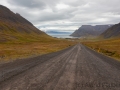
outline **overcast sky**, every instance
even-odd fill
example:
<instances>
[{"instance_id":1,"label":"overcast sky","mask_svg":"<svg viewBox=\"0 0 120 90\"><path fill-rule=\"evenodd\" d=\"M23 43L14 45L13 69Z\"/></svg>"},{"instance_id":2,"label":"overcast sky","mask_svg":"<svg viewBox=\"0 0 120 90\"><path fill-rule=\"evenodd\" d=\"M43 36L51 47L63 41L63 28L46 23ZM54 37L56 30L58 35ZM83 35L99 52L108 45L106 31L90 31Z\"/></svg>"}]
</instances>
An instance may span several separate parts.
<instances>
[{"instance_id":1,"label":"overcast sky","mask_svg":"<svg viewBox=\"0 0 120 90\"><path fill-rule=\"evenodd\" d=\"M115 24L120 22L120 0L1 0L0 3L0 4L5 6L12 10L13 12L18 13L22 16L24 17L31 22L37 27L44 31L48 30L52 30L71 31L75 30L79 27L84 24L94 25L103 24Z\"/></svg>"}]
</instances>

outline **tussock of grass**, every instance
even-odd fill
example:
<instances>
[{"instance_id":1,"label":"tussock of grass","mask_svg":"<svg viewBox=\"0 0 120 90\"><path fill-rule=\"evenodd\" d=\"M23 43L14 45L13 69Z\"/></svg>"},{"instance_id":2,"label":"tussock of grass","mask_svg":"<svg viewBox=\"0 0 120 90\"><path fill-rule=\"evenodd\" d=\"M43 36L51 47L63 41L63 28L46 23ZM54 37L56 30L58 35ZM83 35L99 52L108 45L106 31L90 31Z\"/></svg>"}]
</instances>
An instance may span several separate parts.
<instances>
[{"instance_id":1,"label":"tussock of grass","mask_svg":"<svg viewBox=\"0 0 120 90\"><path fill-rule=\"evenodd\" d=\"M108 39L110 40L106 40L94 41L90 41L82 42L83 44L97 51L98 52L102 53L111 57L113 57L120 60L120 39Z\"/></svg>"}]
</instances>

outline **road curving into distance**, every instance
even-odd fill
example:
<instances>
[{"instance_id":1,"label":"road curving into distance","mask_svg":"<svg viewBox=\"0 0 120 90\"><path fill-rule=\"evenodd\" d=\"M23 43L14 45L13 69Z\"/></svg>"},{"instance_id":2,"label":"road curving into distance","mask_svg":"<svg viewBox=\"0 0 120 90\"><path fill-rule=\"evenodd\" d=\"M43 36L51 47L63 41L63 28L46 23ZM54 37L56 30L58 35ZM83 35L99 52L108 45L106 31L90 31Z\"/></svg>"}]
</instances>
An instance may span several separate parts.
<instances>
[{"instance_id":1,"label":"road curving into distance","mask_svg":"<svg viewBox=\"0 0 120 90\"><path fill-rule=\"evenodd\" d=\"M76 44L78 45L73 46L61 51L36 57L21 60L17 60L13 62L2 64L0 66L0 90L120 90L120 62L100 54L80 44Z\"/></svg>"}]
</instances>

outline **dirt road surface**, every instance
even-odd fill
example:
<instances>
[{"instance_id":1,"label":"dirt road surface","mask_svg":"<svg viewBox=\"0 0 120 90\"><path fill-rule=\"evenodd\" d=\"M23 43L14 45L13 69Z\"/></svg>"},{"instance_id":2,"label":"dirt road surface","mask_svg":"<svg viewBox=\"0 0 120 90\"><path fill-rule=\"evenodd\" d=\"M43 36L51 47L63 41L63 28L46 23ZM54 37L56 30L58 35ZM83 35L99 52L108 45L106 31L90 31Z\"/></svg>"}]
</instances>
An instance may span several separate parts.
<instances>
[{"instance_id":1,"label":"dirt road surface","mask_svg":"<svg viewBox=\"0 0 120 90\"><path fill-rule=\"evenodd\" d=\"M16 61L3 64L0 64L0 90L120 90L120 62L117 61L95 52L84 46L80 44L76 44L78 45L73 46L61 51L54 53L44 55L32 58L20 60L16 60Z\"/></svg>"}]
</instances>

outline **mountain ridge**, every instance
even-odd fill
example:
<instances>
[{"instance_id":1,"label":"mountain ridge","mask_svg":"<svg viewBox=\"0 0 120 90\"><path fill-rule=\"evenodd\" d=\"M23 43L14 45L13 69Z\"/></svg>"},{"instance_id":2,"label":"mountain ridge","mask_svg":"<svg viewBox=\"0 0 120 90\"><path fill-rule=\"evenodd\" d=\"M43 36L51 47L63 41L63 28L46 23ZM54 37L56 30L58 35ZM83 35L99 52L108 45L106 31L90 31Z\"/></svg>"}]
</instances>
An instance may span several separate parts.
<instances>
[{"instance_id":1,"label":"mountain ridge","mask_svg":"<svg viewBox=\"0 0 120 90\"><path fill-rule=\"evenodd\" d=\"M77 37L85 37L94 36L98 36L107 29L111 27L111 25L98 25L94 26L90 25L82 25L79 29L72 33L70 36Z\"/></svg>"},{"instance_id":2,"label":"mountain ridge","mask_svg":"<svg viewBox=\"0 0 120 90\"><path fill-rule=\"evenodd\" d=\"M20 38L24 39L28 38L27 39L35 38L35 39L40 37L41 36L48 36L47 34L42 31L38 29L30 22L20 15L20 14L12 12L11 10L6 7L2 5L0 5L0 42L5 42L11 40L13 40L22 39Z\"/></svg>"},{"instance_id":3,"label":"mountain ridge","mask_svg":"<svg viewBox=\"0 0 120 90\"><path fill-rule=\"evenodd\" d=\"M100 35L100 37L105 38L103 39L114 38L120 38L120 23L116 24L109 28Z\"/></svg>"}]
</instances>

